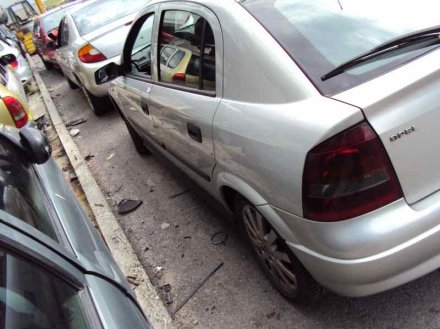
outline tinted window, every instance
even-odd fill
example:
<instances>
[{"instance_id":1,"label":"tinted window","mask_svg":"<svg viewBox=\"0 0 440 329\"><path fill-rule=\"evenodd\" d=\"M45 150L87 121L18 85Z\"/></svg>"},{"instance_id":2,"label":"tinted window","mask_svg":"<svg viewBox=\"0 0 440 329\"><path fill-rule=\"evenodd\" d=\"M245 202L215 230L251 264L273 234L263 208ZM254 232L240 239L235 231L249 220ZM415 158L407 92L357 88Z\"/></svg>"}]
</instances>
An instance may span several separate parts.
<instances>
[{"instance_id":1,"label":"tinted window","mask_svg":"<svg viewBox=\"0 0 440 329\"><path fill-rule=\"evenodd\" d=\"M215 45L213 32L208 22L202 17L193 13L182 11L166 11L163 15L160 30L160 80L164 82L171 83L194 88L208 90L215 90ZM199 65L201 61L204 65Z\"/></svg>"},{"instance_id":2,"label":"tinted window","mask_svg":"<svg viewBox=\"0 0 440 329\"><path fill-rule=\"evenodd\" d=\"M72 15L77 26L80 36L87 34L113 22L130 14L138 12L147 4L147 0L103 0L91 3L90 5L84 7Z\"/></svg>"},{"instance_id":3,"label":"tinted window","mask_svg":"<svg viewBox=\"0 0 440 329\"><path fill-rule=\"evenodd\" d=\"M76 290L52 274L28 262L6 253L0 249L0 327L11 329L50 329L86 329L87 327L80 304L78 293Z\"/></svg>"},{"instance_id":4,"label":"tinted window","mask_svg":"<svg viewBox=\"0 0 440 329\"><path fill-rule=\"evenodd\" d=\"M132 73L139 73L143 75L151 76L151 50L152 30L154 19L154 15L151 15L145 20L140 29L136 38L131 54L131 62L132 66L131 69Z\"/></svg>"},{"instance_id":5,"label":"tinted window","mask_svg":"<svg viewBox=\"0 0 440 329\"><path fill-rule=\"evenodd\" d=\"M21 157L17 149L3 139L0 139L0 209L5 211L41 231L53 239L58 241L54 228L50 219L50 216L46 207L47 202L43 195L35 172L32 167Z\"/></svg>"},{"instance_id":6,"label":"tinted window","mask_svg":"<svg viewBox=\"0 0 440 329\"><path fill-rule=\"evenodd\" d=\"M241 3L246 9L258 19L325 94L333 93L343 90L380 74L428 50L396 52L389 56L382 56L377 60L367 62L329 80L322 81L320 77L342 63L373 48L378 45L391 39L414 31L438 25L438 1L426 0L405 2L394 0L384 2L380 0L363 1L307 0L270 0L266 1L248 0Z\"/></svg>"}]
</instances>

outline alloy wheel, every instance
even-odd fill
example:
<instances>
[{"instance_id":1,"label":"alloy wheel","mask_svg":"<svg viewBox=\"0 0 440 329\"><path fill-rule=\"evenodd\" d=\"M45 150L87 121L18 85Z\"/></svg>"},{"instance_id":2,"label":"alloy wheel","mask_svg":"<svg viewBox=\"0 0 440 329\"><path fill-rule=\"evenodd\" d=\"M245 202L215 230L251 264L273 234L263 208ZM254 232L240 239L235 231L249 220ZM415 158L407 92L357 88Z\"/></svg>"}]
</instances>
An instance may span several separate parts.
<instances>
[{"instance_id":1,"label":"alloy wheel","mask_svg":"<svg viewBox=\"0 0 440 329\"><path fill-rule=\"evenodd\" d=\"M297 287L297 279L292 262L287 252L285 244L267 221L253 206L247 205L243 207L243 222L244 228L255 251L259 260L264 266L268 273L280 288L288 294L295 294Z\"/></svg>"}]
</instances>

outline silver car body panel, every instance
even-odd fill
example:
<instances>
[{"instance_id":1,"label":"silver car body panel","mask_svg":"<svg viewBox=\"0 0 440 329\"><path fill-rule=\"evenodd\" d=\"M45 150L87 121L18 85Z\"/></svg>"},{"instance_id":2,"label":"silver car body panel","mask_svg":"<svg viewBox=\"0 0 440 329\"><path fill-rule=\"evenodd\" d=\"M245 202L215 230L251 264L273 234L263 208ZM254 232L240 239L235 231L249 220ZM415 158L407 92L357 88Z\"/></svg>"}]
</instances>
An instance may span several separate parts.
<instances>
[{"instance_id":1,"label":"silver car body panel","mask_svg":"<svg viewBox=\"0 0 440 329\"><path fill-rule=\"evenodd\" d=\"M434 192L440 188L440 158L434 154L440 147L440 130L438 124L440 117L440 51L436 50L395 70L366 83L335 96L334 98L359 107L363 110L367 119L380 137L389 155L397 174L407 202L411 204L416 202Z\"/></svg>"},{"instance_id":2,"label":"silver car body panel","mask_svg":"<svg viewBox=\"0 0 440 329\"><path fill-rule=\"evenodd\" d=\"M383 291L412 280L438 268L440 264L438 244L440 227L440 193L435 193L421 201L413 203L438 189L435 168L436 160L424 165L429 172L411 176L407 162L414 168L420 167L420 158L433 159L429 152L436 149L438 138L434 125L437 121L439 86L439 49L381 76L331 98L323 97L271 35L246 11L234 1L195 0L190 2L153 1L137 18L156 10L156 18L163 9L185 9L201 13L213 27L216 43L216 97L170 88L158 81L157 66L157 36L159 21L155 20L152 53L152 81L138 80L135 87L128 74L110 82L110 93L122 113L154 149L159 151L219 200L228 206L224 193L224 187L232 189L252 202L272 224L309 271L321 284L339 293L350 296L362 296ZM305 159L308 151L319 143L365 119L369 121L381 138L389 154L405 193L405 199L400 199L384 207L350 220L330 223L314 222L303 218L302 201L302 178ZM192 141L184 127L189 122L195 122L207 130L212 116L212 135L205 131L207 139L201 145ZM415 132L391 143L388 138L411 125L416 127ZM148 117L140 112L138 103L140 95L147 100L150 110ZM204 161L198 155L210 156L212 142L214 153L213 162ZM421 154L411 159L411 150L417 150ZM217 109L210 103L221 97ZM207 180L205 174L212 165L213 169ZM176 148L167 148L175 143Z\"/></svg>"}]
</instances>

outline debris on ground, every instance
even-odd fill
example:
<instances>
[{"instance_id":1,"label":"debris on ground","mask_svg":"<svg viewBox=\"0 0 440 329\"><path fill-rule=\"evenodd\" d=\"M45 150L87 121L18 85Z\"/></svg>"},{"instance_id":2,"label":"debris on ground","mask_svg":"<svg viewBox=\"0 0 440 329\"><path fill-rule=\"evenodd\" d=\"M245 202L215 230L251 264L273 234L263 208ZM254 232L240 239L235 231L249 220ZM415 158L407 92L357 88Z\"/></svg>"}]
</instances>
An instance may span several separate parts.
<instances>
[{"instance_id":1,"label":"debris on ground","mask_svg":"<svg viewBox=\"0 0 440 329\"><path fill-rule=\"evenodd\" d=\"M135 200L127 199L123 199L118 203L117 208L118 213L122 215L122 214L126 214L135 210L144 202L141 200Z\"/></svg>"},{"instance_id":2,"label":"debris on ground","mask_svg":"<svg viewBox=\"0 0 440 329\"><path fill-rule=\"evenodd\" d=\"M73 137L78 136L80 134L80 130L78 129L74 129L70 130L70 135Z\"/></svg>"},{"instance_id":3,"label":"debris on ground","mask_svg":"<svg viewBox=\"0 0 440 329\"><path fill-rule=\"evenodd\" d=\"M138 280L137 281L137 277L133 276L128 276L126 277L128 282L131 284L136 285L134 286L138 286L142 283Z\"/></svg>"},{"instance_id":4,"label":"debris on ground","mask_svg":"<svg viewBox=\"0 0 440 329\"><path fill-rule=\"evenodd\" d=\"M68 127L71 127L79 125L87 121L86 119L82 118L74 120L73 120L65 124L67 125L64 126Z\"/></svg>"},{"instance_id":5,"label":"debris on ground","mask_svg":"<svg viewBox=\"0 0 440 329\"><path fill-rule=\"evenodd\" d=\"M37 125L37 128L42 131L45 126L45 116L43 113L43 115L35 120Z\"/></svg>"},{"instance_id":6,"label":"debris on ground","mask_svg":"<svg viewBox=\"0 0 440 329\"><path fill-rule=\"evenodd\" d=\"M225 264L222 261L218 266L207 275L191 292L176 308L172 313L173 316L192 298L197 292L200 288L202 288L207 281Z\"/></svg>"},{"instance_id":7,"label":"debris on ground","mask_svg":"<svg viewBox=\"0 0 440 329\"><path fill-rule=\"evenodd\" d=\"M108 160L109 160L113 158L115 154L116 153L112 153L105 159Z\"/></svg>"},{"instance_id":8,"label":"debris on ground","mask_svg":"<svg viewBox=\"0 0 440 329\"><path fill-rule=\"evenodd\" d=\"M95 158L95 156L91 154L88 154L84 157L85 161L90 161L94 156Z\"/></svg>"},{"instance_id":9,"label":"debris on ground","mask_svg":"<svg viewBox=\"0 0 440 329\"><path fill-rule=\"evenodd\" d=\"M171 286L170 284L166 284L162 286L160 286L160 289L163 289L165 298L165 300L168 305L173 303L174 302L171 294Z\"/></svg>"},{"instance_id":10,"label":"debris on ground","mask_svg":"<svg viewBox=\"0 0 440 329\"><path fill-rule=\"evenodd\" d=\"M154 274L157 275L158 275L161 271L162 273L163 267L158 266L154 268L156 269L155 270Z\"/></svg>"},{"instance_id":11,"label":"debris on ground","mask_svg":"<svg viewBox=\"0 0 440 329\"><path fill-rule=\"evenodd\" d=\"M228 239L228 234L224 232L215 232L211 237L211 244L216 245L223 245L225 246Z\"/></svg>"},{"instance_id":12,"label":"debris on ground","mask_svg":"<svg viewBox=\"0 0 440 329\"><path fill-rule=\"evenodd\" d=\"M169 198L172 199L176 198L182 195L187 193L188 191L189 193L189 189L187 189L181 192L170 196Z\"/></svg>"},{"instance_id":13,"label":"debris on ground","mask_svg":"<svg viewBox=\"0 0 440 329\"><path fill-rule=\"evenodd\" d=\"M189 236L184 236L183 239L190 239L193 237Z\"/></svg>"},{"instance_id":14,"label":"debris on ground","mask_svg":"<svg viewBox=\"0 0 440 329\"><path fill-rule=\"evenodd\" d=\"M171 224L165 222L161 224L161 229L163 230L169 227L170 225Z\"/></svg>"},{"instance_id":15,"label":"debris on ground","mask_svg":"<svg viewBox=\"0 0 440 329\"><path fill-rule=\"evenodd\" d=\"M69 177L69 182L72 182L78 180L78 175L77 177L76 172L75 174L74 172L70 174Z\"/></svg>"}]
</instances>

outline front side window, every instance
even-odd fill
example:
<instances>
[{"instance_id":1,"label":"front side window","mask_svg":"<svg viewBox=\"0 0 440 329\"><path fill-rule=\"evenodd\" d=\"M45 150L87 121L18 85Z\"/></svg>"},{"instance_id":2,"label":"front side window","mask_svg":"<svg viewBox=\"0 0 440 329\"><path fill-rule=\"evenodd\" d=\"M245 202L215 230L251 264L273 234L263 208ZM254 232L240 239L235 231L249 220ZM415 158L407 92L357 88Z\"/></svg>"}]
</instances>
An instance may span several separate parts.
<instances>
[{"instance_id":1,"label":"front side window","mask_svg":"<svg viewBox=\"0 0 440 329\"><path fill-rule=\"evenodd\" d=\"M136 37L131 53L131 73L136 74L143 76L151 76L151 52L152 32L154 19L154 15L150 15L143 23Z\"/></svg>"},{"instance_id":2,"label":"front side window","mask_svg":"<svg viewBox=\"0 0 440 329\"><path fill-rule=\"evenodd\" d=\"M38 329L86 329L87 327L85 318L82 310L78 293L75 289L51 273L0 249L0 328L21 329L27 328Z\"/></svg>"},{"instance_id":3,"label":"front side window","mask_svg":"<svg viewBox=\"0 0 440 329\"><path fill-rule=\"evenodd\" d=\"M160 81L174 84L201 90L215 90L215 46L214 35L211 27L207 21L202 17L196 14L185 11L170 10L164 12L162 19L159 36L160 50L159 62L160 68Z\"/></svg>"},{"instance_id":4,"label":"front side window","mask_svg":"<svg viewBox=\"0 0 440 329\"><path fill-rule=\"evenodd\" d=\"M0 138L0 209L10 214L37 229L58 242L58 239L54 227L50 219L45 200L34 170L20 155L17 149L6 141Z\"/></svg>"}]
</instances>

